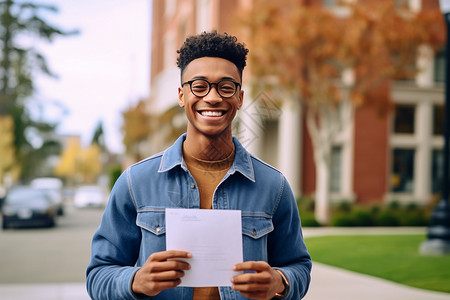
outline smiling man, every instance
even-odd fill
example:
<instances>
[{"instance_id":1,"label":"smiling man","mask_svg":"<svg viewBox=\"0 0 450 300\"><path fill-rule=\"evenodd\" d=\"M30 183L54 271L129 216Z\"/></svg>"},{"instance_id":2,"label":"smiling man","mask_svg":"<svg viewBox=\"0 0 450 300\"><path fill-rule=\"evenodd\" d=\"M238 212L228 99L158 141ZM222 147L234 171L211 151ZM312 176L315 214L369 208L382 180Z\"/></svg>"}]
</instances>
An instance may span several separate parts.
<instances>
[{"instance_id":1,"label":"smiling man","mask_svg":"<svg viewBox=\"0 0 450 300\"><path fill-rule=\"evenodd\" d=\"M232 123L237 112L243 105L242 75L248 51L234 36L214 32L189 37L179 51L177 63L181 71L181 83L178 89L178 104L184 108L188 122L187 131L168 149L128 168L116 182L99 228L93 237L91 261L87 270L87 288L92 299L223 299L301 299L307 292L310 280L311 260L303 240L299 214L293 194L284 176L277 170L247 152L232 134ZM200 288L178 287L186 270L190 270L190 265L184 261L193 255L183 250L165 250L165 208L188 208L240 210L242 215L243 263L236 262L232 270L244 272L230 279L231 287L204 287Z\"/></svg>"}]
</instances>

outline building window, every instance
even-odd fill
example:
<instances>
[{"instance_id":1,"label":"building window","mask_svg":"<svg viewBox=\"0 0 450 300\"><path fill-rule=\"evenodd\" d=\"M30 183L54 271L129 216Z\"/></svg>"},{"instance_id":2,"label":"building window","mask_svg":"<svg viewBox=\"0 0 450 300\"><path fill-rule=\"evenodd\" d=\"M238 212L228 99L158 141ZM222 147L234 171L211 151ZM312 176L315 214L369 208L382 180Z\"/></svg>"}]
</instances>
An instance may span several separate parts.
<instances>
[{"instance_id":1,"label":"building window","mask_svg":"<svg viewBox=\"0 0 450 300\"><path fill-rule=\"evenodd\" d=\"M415 105L409 105L397 104L395 110L394 121L393 132L399 134L414 134L415 122Z\"/></svg>"},{"instance_id":2,"label":"building window","mask_svg":"<svg viewBox=\"0 0 450 300\"><path fill-rule=\"evenodd\" d=\"M415 149L393 149L393 156L392 154L393 162L392 168L391 189L392 192L401 192L412 193L414 184L414 163Z\"/></svg>"},{"instance_id":3,"label":"building window","mask_svg":"<svg viewBox=\"0 0 450 300\"><path fill-rule=\"evenodd\" d=\"M443 164L443 151L434 149L432 152L431 165L431 189L433 194L436 194L441 192L442 184L442 180L443 172L442 168Z\"/></svg>"},{"instance_id":4,"label":"building window","mask_svg":"<svg viewBox=\"0 0 450 300\"><path fill-rule=\"evenodd\" d=\"M438 52L437 53L434 59L434 81L438 83L443 83L445 78L445 54L443 50L442 50Z\"/></svg>"},{"instance_id":5,"label":"building window","mask_svg":"<svg viewBox=\"0 0 450 300\"><path fill-rule=\"evenodd\" d=\"M437 105L433 107L433 135L438 136L443 135L444 131L444 117L445 113L444 106L442 105Z\"/></svg>"},{"instance_id":6,"label":"building window","mask_svg":"<svg viewBox=\"0 0 450 300\"><path fill-rule=\"evenodd\" d=\"M341 190L342 158L342 147L340 146L334 146L331 151L330 172L330 191L333 192L340 192Z\"/></svg>"}]
</instances>

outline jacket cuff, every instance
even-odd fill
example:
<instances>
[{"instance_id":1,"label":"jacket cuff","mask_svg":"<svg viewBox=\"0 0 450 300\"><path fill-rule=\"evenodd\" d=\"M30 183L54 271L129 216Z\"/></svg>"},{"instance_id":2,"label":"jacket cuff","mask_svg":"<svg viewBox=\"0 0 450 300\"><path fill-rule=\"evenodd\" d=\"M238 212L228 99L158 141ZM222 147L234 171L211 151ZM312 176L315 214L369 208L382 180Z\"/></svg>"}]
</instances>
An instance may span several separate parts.
<instances>
[{"instance_id":1,"label":"jacket cuff","mask_svg":"<svg viewBox=\"0 0 450 300\"><path fill-rule=\"evenodd\" d=\"M147 297L148 296L136 294L132 290L132 285L134 277L136 273L140 268L138 267L128 267L123 270L118 278L118 282L117 286L119 290L118 291L118 295L120 295L120 298L123 299L137 300L146 299Z\"/></svg>"}]
</instances>

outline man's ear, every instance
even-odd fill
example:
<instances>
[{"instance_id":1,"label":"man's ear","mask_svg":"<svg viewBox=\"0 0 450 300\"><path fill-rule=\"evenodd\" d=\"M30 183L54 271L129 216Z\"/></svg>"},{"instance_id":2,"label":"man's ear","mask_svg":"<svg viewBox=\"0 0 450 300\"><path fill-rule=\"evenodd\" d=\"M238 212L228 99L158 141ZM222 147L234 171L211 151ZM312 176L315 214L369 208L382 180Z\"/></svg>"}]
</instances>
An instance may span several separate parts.
<instances>
[{"instance_id":1,"label":"man's ear","mask_svg":"<svg viewBox=\"0 0 450 300\"><path fill-rule=\"evenodd\" d=\"M238 111L242 106L243 104L244 95L244 91L242 90L240 90L239 95Z\"/></svg>"},{"instance_id":2,"label":"man's ear","mask_svg":"<svg viewBox=\"0 0 450 300\"><path fill-rule=\"evenodd\" d=\"M178 89L178 103L180 107L184 107L185 103L184 105L184 93L182 88L180 86Z\"/></svg>"}]
</instances>

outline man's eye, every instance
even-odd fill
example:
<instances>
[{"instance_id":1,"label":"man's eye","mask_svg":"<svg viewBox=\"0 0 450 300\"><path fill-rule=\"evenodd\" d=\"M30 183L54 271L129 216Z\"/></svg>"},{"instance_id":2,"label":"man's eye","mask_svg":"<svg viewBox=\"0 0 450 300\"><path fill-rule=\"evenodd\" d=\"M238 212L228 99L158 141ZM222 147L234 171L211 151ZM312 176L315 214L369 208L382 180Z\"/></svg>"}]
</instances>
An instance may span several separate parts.
<instances>
[{"instance_id":1,"label":"man's eye","mask_svg":"<svg viewBox=\"0 0 450 300\"><path fill-rule=\"evenodd\" d=\"M192 90L193 89L197 91L202 91L207 89L208 87L208 86L200 84L193 84L192 86Z\"/></svg>"},{"instance_id":2,"label":"man's eye","mask_svg":"<svg viewBox=\"0 0 450 300\"><path fill-rule=\"evenodd\" d=\"M234 90L234 84L230 83L224 83L220 85L220 89L225 91L225 90L227 91Z\"/></svg>"},{"instance_id":3,"label":"man's eye","mask_svg":"<svg viewBox=\"0 0 450 300\"><path fill-rule=\"evenodd\" d=\"M230 86L224 86L220 87L221 90L226 91L233 91L234 89L234 87Z\"/></svg>"}]
</instances>

